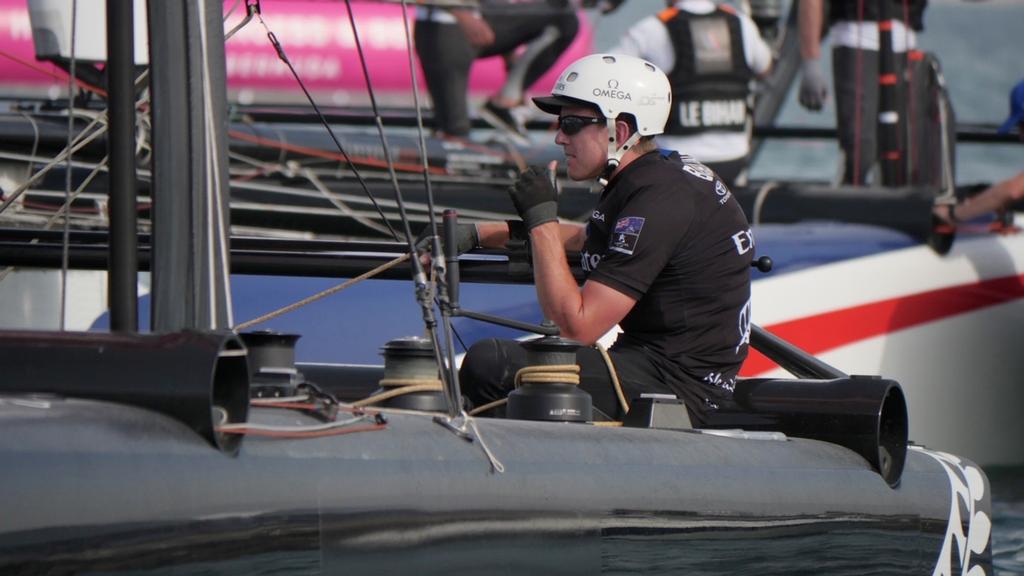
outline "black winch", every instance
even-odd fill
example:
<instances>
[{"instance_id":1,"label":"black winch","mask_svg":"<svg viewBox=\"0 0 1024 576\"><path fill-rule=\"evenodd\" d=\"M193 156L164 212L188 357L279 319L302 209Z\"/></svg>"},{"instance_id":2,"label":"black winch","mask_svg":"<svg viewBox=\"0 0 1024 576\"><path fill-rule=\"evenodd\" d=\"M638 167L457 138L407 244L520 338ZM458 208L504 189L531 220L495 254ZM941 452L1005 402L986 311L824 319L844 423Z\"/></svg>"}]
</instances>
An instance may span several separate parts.
<instances>
[{"instance_id":1,"label":"black winch","mask_svg":"<svg viewBox=\"0 0 1024 576\"><path fill-rule=\"evenodd\" d=\"M388 407L424 411L447 411L447 405L439 375L439 370L432 342L428 339L420 337L404 337L391 340L381 348L385 361L384 374L379 383L381 387L373 395L396 394L381 401L380 404Z\"/></svg>"},{"instance_id":2,"label":"black winch","mask_svg":"<svg viewBox=\"0 0 1024 576\"><path fill-rule=\"evenodd\" d=\"M579 388L579 367L576 363L576 352L582 345L578 342L555 336L546 336L522 343L526 350L528 365L516 374L517 388L508 395L507 418L531 420L574 422L592 422L592 401L590 395Z\"/></svg>"},{"instance_id":3,"label":"black winch","mask_svg":"<svg viewBox=\"0 0 1024 576\"><path fill-rule=\"evenodd\" d=\"M277 398L295 395L297 387L305 382L305 378L297 369L295 363L295 345L300 335L261 330L242 333L240 335L248 350L248 363L251 380L250 387L250 396L254 398Z\"/></svg>"}]
</instances>

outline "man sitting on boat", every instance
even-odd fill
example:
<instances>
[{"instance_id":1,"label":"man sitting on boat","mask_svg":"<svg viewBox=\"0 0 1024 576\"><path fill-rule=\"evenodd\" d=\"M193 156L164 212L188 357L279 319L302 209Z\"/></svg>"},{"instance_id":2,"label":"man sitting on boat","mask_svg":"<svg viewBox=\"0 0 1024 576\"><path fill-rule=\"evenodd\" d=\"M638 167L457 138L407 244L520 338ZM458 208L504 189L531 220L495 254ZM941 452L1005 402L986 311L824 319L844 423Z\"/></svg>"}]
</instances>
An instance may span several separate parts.
<instances>
[{"instance_id":1,"label":"man sitting on boat","mask_svg":"<svg viewBox=\"0 0 1024 576\"><path fill-rule=\"evenodd\" d=\"M671 106L671 87L665 74L652 63L632 56L596 53L576 61L562 72L550 96L533 99L541 110L559 116L555 142L564 148L569 178L579 181L595 179L604 187L587 225L557 221L557 191L547 170L531 168L509 190L521 220L461 226L459 246L503 247L512 239L528 239L538 297L544 315L558 326L562 336L591 345L618 324L623 331L608 351L608 364L599 349L583 348L577 353L582 389L591 394L595 408L611 417L621 417L627 409L626 401L646 393L674 394L685 402L696 425L730 398L738 371L746 356L749 338L750 270L754 245L748 222L734 196L713 171L692 158L659 148L653 137L663 132ZM525 365L525 352L518 341L492 339L476 343L468 350L459 374L466 398L477 407L503 398L513 389L515 373ZM571 273L565 251L579 251L587 278L581 289ZM613 375L621 383L622 397L613 389Z\"/></svg>"}]
</instances>

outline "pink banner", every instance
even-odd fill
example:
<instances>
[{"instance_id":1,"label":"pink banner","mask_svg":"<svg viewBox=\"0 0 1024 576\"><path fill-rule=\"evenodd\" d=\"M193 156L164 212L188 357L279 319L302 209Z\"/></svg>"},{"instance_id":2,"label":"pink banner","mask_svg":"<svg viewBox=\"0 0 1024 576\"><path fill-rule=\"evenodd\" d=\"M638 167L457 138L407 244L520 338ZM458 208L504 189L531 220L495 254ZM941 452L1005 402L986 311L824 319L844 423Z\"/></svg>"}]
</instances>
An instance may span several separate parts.
<instances>
[{"instance_id":1,"label":"pink banner","mask_svg":"<svg viewBox=\"0 0 1024 576\"><path fill-rule=\"evenodd\" d=\"M367 89L345 3L334 1L265 0L261 3L263 20L278 39L307 88L337 104L366 102ZM387 100L412 103L408 48L401 4L353 1L353 13L374 90ZM255 18L227 42L226 54L229 89L241 100L266 102L281 97L296 99L299 89L289 70L279 59L267 36L267 29ZM35 61L31 26L25 0L0 0L0 78L6 92L51 91L54 96L66 88L65 74L52 64ZM482 98L497 91L504 79L504 67L499 57L478 60L471 71L471 98ZM548 74L536 83L533 91L547 93L563 66L590 51L592 31L585 15L581 14L581 30L575 42ZM244 17L244 4L225 0L225 12L235 7L225 24L226 31L232 28ZM422 70L417 70L420 86L423 90ZM408 13L411 26L414 9Z\"/></svg>"}]
</instances>

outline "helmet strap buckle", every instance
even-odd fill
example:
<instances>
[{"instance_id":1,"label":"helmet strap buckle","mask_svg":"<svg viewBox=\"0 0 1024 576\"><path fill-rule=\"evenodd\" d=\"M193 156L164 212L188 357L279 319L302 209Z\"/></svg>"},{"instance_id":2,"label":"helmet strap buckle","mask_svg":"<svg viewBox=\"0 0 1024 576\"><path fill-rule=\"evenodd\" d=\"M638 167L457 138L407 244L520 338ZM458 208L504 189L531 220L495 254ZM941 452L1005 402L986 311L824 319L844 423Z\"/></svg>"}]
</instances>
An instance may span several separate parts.
<instances>
[{"instance_id":1,"label":"helmet strap buckle","mask_svg":"<svg viewBox=\"0 0 1024 576\"><path fill-rule=\"evenodd\" d=\"M602 189L607 186L613 172L617 169L620 164L621 159L632 147L638 143L641 137L639 131L633 132L620 147L618 141L616 127L616 120L613 118L607 118L608 142L608 156L605 167L597 181Z\"/></svg>"}]
</instances>

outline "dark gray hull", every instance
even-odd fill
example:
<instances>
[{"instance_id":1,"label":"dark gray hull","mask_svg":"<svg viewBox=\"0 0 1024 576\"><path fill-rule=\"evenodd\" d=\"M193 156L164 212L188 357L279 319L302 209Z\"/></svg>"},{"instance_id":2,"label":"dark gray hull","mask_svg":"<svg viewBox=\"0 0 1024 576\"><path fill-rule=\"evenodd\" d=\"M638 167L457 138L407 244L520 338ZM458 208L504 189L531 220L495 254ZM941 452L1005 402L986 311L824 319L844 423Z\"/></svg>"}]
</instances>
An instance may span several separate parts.
<instances>
[{"instance_id":1,"label":"dark gray hull","mask_svg":"<svg viewBox=\"0 0 1024 576\"><path fill-rule=\"evenodd\" d=\"M6 505L0 529L0 571L6 574L306 574L359 573L392 574L497 573L505 574L728 573L791 574L929 573L940 564L961 573L954 534L984 543L966 559L970 565L989 566L987 481L970 462L941 464L942 456L911 448L900 485L892 490L861 456L837 445L804 439L718 437L704 433L486 419L477 420L480 436L505 470L495 474L478 442L467 442L433 421L430 414L388 414L385 429L312 439L246 438L236 456L222 454L187 427L158 413L118 404L56 398L0 397L0 457L6 463L0 486ZM320 422L291 409L251 409L248 421L292 427Z\"/></svg>"}]
</instances>

